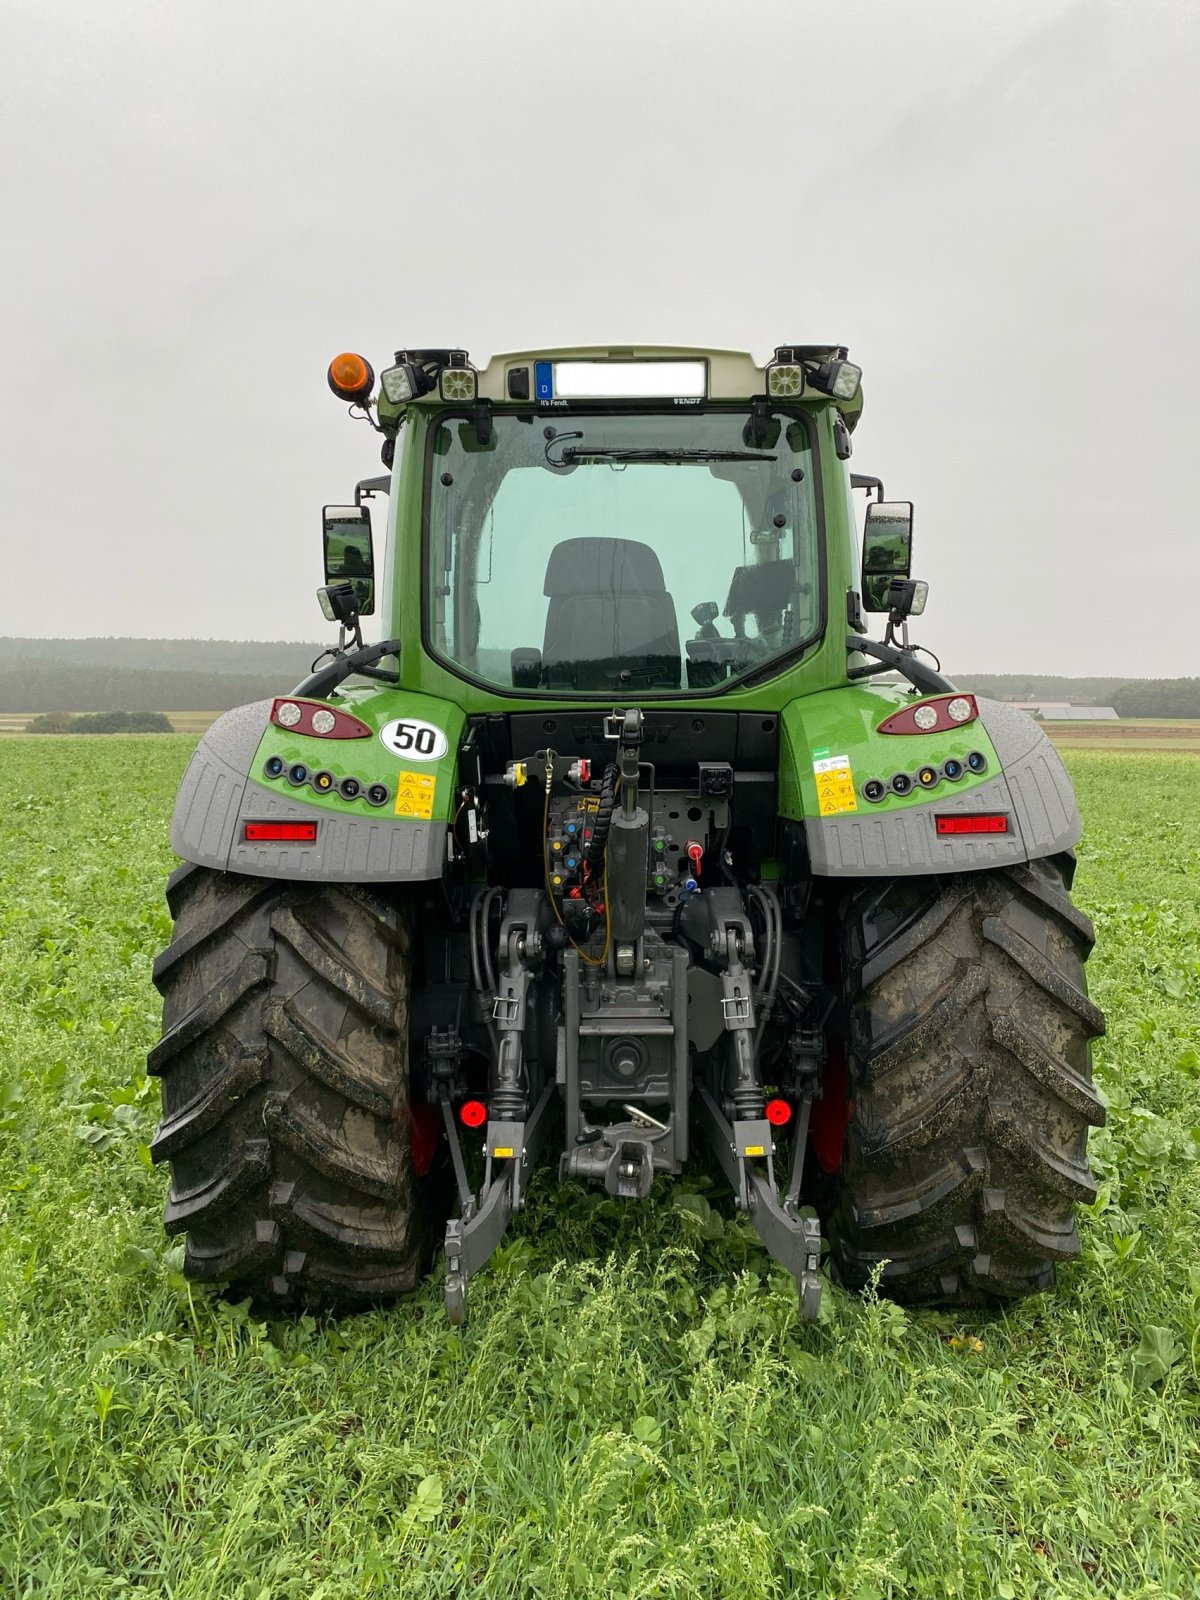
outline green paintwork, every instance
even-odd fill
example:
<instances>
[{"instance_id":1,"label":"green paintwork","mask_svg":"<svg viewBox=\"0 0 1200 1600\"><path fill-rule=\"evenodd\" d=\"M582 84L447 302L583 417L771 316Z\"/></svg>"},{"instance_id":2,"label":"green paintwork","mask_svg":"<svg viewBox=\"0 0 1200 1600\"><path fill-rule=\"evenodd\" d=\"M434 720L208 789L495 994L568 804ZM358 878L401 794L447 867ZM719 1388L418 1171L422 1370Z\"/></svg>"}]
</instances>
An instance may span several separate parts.
<instances>
[{"instance_id":1,"label":"green paintwork","mask_svg":"<svg viewBox=\"0 0 1200 1600\"><path fill-rule=\"evenodd\" d=\"M956 796L997 776L1001 769L994 747L978 719L946 732L906 735L878 734L877 725L894 711L920 702L905 686L879 683L847 686L792 701L782 712L778 804L781 816L796 820L819 816L812 764L819 757L848 756L857 793L859 815L906 810L952 794ZM915 789L903 798L890 793L883 801L872 803L862 798L861 785L873 777L885 782L899 770L911 774L924 765L938 767L950 757L962 761L970 751L980 751L987 759L987 771L977 776L967 773L957 782L943 781L931 789Z\"/></svg>"},{"instance_id":2,"label":"green paintwork","mask_svg":"<svg viewBox=\"0 0 1200 1600\"><path fill-rule=\"evenodd\" d=\"M457 749L465 721L463 709L452 702L407 690L360 684L346 685L321 703L353 714L374 730L371 738L340 740L298 734L269 723L259 744L249 776L251 781L268 792L284 792L304 804L343 814L391 818L394 814L392 803L376 809L360 797L348 802L334 791L320 795L308 784L293 788L285 776L272 780L264 774L264 763L276 754L288 765L302 761L311 771L328 770L336 780L353 775L364 785L385 782L394 794L400 770L436 776L432 821L446 821L451 815ZM447 739L447 754L438 761L397 758L378 738L379 729L395 718L417 718L441 728Z\"/></svg>"}]
</instances>

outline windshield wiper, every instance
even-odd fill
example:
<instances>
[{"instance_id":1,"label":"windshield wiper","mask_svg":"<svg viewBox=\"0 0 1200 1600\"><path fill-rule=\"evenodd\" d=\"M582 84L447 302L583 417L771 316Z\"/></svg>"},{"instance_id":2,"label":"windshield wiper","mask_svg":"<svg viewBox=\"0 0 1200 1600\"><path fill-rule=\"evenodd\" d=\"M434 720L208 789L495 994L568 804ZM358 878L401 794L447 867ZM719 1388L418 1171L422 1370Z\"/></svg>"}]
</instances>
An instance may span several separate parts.
<instances>
[{"instance_id":1,"label":"windshield wiper","mask_svg":"<svg viewBox=\"0 0 1200 1600\"><path fill-rule=\"evenodd\" d=\"M634 461L667 463L674 462L706 462L761 461L772 462L778 459L776 455L743 451L695 448L685 449L673 449L654 447L634 447L618 445L565 447L561 454L562 464L573 464L592 459L626 462Z\"/></svg>"}]
</instances>

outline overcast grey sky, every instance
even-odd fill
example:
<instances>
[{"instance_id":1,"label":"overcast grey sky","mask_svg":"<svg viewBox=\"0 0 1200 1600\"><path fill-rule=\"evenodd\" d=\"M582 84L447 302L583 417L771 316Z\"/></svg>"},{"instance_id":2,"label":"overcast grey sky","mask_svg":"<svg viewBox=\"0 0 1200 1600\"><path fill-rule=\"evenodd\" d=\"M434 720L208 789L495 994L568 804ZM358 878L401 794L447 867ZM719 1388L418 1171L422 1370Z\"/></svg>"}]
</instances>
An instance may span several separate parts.
<instances>
[{"instance_id":1,"label":"overcast grey sky","mask_svg":"<svg viewBox=\"0 0 1200 1600\"><path fill-rule=\"evenodd\" d=\"M916 504L916 571L933 589L919 633L950 669L1173 675L1200 673L1200 527L1190 466L1199 410L1197 80L1200 9L1192 0L863 0L649 3L200 0L0 0L0 262L0 537L5 548L0 633L319 638L319 507L377 468L376 439L328 394L323 370L338 349L360 349L380 367L400 345L463 344L474 356L543 343L647 340L747 348L761 357L780 341L842 340L865 369L866 404L853 463Z\"/></svg>"}]
</instances>

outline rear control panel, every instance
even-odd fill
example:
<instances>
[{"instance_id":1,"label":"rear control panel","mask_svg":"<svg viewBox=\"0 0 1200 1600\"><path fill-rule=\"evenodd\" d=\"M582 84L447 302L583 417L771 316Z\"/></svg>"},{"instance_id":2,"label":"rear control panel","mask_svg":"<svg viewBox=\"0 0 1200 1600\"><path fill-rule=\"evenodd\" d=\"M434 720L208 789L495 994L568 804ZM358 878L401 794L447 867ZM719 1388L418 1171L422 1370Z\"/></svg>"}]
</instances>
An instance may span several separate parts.
<instances>
[{"instance_id":1,"label":"rear control panel","mask_svg":"<svg viewBox=\"0 0 1200 1600\"><path fill-rule=\"evenodd\" d=\"M925 763L911 771L898 771L887 777L871 777L861 785L861 793L868 802L876 805L891 796L903 798L915 792L936 790L943 782L959 784L968 773L974 777L980 777L988 772L988 758L981 750L969 751L961 760L951 756L937 765Z\"/></svg>"},{"instance_id":2,"label":"rear control panel","mask_svg":"<svg viewBox=\"0 0 1200 1600\"><path fill-rule=\"evenodd\" d=\"M391 798L392 792L388 785L380 782L364 782L354 775L336 776L326 768L312 768L306 763L297 761L289 764L279 755L271 755L264 763L262 769L264 777L270 780L281 780L294 789L308 787L316 794L324 796L336 793L343 800L349 802L361 800L370 806L383 807Z\"/></svg>"}]
</instances>

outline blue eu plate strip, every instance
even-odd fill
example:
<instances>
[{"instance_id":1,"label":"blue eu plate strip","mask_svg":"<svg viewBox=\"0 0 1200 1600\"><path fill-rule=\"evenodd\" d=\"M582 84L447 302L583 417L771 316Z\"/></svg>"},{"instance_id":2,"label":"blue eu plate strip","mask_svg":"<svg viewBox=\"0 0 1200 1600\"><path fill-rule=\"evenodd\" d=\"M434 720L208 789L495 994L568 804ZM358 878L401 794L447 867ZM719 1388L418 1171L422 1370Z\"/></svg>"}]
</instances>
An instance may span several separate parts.
<instances>
[{"instance_id":1,"label":"blue eu plate strip","mask_svg":"<svg viewBox=\"0 0 1200 1600\"><path fill-rule=\"evenodd\" d=\"M535 365L535 398L540 401L553 399L552 365L547 361L537 361Z\"/></svg>"}]
</instances>

